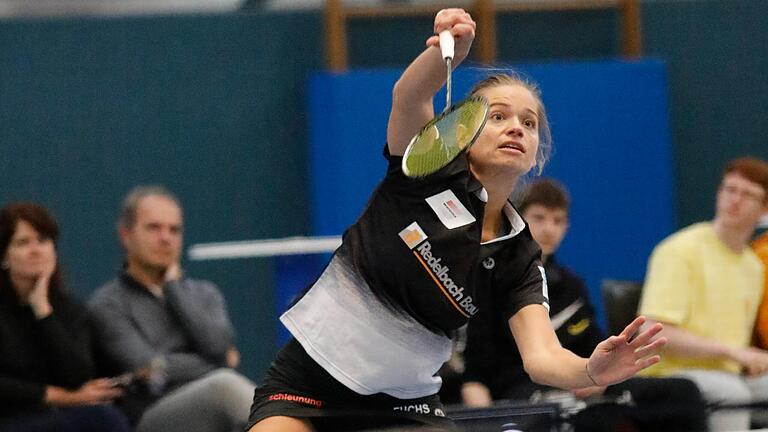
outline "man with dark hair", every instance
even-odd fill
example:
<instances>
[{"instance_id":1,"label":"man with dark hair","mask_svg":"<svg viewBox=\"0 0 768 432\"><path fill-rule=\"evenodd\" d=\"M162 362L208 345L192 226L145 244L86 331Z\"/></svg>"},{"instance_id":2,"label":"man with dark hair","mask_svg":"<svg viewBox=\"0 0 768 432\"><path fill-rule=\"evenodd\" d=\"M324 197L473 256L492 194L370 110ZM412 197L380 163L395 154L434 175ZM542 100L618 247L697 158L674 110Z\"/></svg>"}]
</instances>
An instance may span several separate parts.
<instances>
[{"instance_id":1,"label":"man with dark hair","mask_svg":"<svg viewBox=\"0 0 768 432\"><path fill-rule=\"evenodd\" d=\"M569 222L570 196L562 184L552 179L542 178L532 182L526 190L518 206L520 213L526 221L533 237L541 248L548 289L551 322L561 345L579 355L588 354L605 336L598 326L586 286L579 277L555 259L555 254L568 230ZM692 431L704 429L704 404L695 386L690 381L682 379L653 379L634 378L608 388L595 386L575 391L575 397L586 397L604 394L609 398L616 398L628 390L638 407L611 407L600 413L589 411L576 420L576 430L605 431L617 430L620 424L632 424L634 430ZM532 382L524 370L522 360L506 324L492 311L482 311L468 324L465 354L466 367L462 394L465 404L474 407L490 406L493 400L508 399L529 399L535 392L564 392ZM684 408L675 405L683 399L686 403Z\"/></svg>"},{"instance_id":2,"label":"man with dark hair","mask_svg":"<svg viewBox=\"0 0 768 432\"><path fill-rule=\"evenodd\" d=\"M730 162L725 169L717 194L715 218L710 222L698 223L685 228L667 238L656 247L650 259L639 312L647 316L650 322L664 322L664 333L669 341L659 364L648 370L648 376L683 376L695 381L708 401L718 403L742 404L768 400L768 352L750 347L755 319L763 292L764 274L763 265L748 244L759 219L768 209L768 163L754 158L741 158ZM709 420L711 430L742 430L750 427L750 414L748 410L722 409L714 411Z\"/></svg>"},{"instance_id":3,"label":"man with dark hair","mask_svg":"<svg viewBox=\"0 0 768 432\"><path fill-rule=\"evenodd\" d=\"M128 392L133 397L125 402L140 415L137 428L139 432L174 431L229 432L243 427L247 419L254 387L251 382L233 370L238 365L239 356L234 344L234 332L227 313L223 297L214 283L183 277L180 265L183 226L182 211L178 200L164 188L156 186L140 186L131 191L124 201L118 224L119 236L125 252L125 265L122 274L96 291L90 303L100 341L106 356L118 373L132 373L143 378L142 392Z\"/></svg>"}]
</instances>

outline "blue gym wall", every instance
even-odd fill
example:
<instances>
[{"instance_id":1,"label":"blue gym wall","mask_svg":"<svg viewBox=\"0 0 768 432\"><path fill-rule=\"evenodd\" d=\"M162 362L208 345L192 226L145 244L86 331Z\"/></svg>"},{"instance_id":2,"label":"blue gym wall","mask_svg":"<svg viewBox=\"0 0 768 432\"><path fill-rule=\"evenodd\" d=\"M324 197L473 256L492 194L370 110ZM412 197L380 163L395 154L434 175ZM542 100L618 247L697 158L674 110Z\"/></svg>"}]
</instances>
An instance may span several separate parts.
<instances>
[{"instance_id":1,"label":"blue gym wall","mask_svg":"<svg viewBox=\"0 0 768 432\"><path fill-rule=\"evenodd\" d=\"M285 15L241 14L157 17L37 19L0 22L0 203L16 200L35 200L52 209L61 224L60 255L70 289L84 299L101 284L114 276L121 266L121 253L114 226L122 197L136 184L162 183L178 195L185 210L185 244L307 234L308 202L305 150L307 140L304 84L309 71L322 68L322 53L316 36L320 31L320 20L308 14ZM184 261L187 274L217 282L224 292L239 339L244 373L257 379L275 354L274 262L265 258L213 261Z\"/></svg>"},{"instance_id":2,"label":"blue gym wall","mask_svg":"<svg viewBox=\"0 0 768 432\"><path fill-rule=\"evenodd\" d=\"M644 277L646 259L654 245L674 228L672 167L666 73L663 62L647 60L640 62L620 62L556 63L515 68L540 84L551 123L556 151L543 174L564 181L572 193L571 228L559 254L561 260L576 269L585 279L595 299L599 299L599 283L606 277L640 280ZM386 165L381 154L385 141L392 86L399 76L399 70L315 74L310 81L309 93L313 232L317 235L339 234L359 215L370 193L385 173ZM454 100L460 99L484 72L476 69L461 68L454 76ZM442 94L435 98L438 109L442 109L444 98ZM597 309L602 312L602 303L596 302Z\"/></svg>"}]
</instances>

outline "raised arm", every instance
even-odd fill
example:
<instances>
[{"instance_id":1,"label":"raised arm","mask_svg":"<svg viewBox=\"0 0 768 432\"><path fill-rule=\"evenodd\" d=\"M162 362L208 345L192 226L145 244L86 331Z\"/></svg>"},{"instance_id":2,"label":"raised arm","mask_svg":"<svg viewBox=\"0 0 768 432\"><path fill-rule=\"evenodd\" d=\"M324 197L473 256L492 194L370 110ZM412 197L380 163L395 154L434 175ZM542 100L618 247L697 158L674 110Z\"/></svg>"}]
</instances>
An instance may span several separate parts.
<instances>
[{"instance_id":1,"label":"raised arm","mask_svg":"<svg viewBox=\"0 0 768 432\"><path fill-rule=\"evenodd\" d=\"M411 139L434 115L432 98L445 82L446 75L445 64L440 52L438 36L431 36L426 43L428 47L409 65L393 88L392 108L387 129L387 138L390 155L402 155ZM465 59L474 40L475 24L470 15L462 9L443 9L435 16L434 31L436 35L449 28L455 39L455 55L451 65L455 68Z\"/></svg>"},{"instance_id":2,"label":"raised arm","mask_svg":"<svg viewBox=\"0 0 768 432\"><path fill-rule=\"evenodd\" d=\"M642 317L636 319L617 336L612 336L600 343L595 349L589 359L579 357L561 346L551 326L546 309L539 305L530 305L523 308L509 320L509 325L522 357L525 369L533 381L542 384L567 389L575 389L598 385L608 385L620 382L634 375L641 370L659 361L658 352L666 342L665 338L654 339L663 327L657 323L645 331L637 332L646 320Z\"/></svg>"}]
</instances>

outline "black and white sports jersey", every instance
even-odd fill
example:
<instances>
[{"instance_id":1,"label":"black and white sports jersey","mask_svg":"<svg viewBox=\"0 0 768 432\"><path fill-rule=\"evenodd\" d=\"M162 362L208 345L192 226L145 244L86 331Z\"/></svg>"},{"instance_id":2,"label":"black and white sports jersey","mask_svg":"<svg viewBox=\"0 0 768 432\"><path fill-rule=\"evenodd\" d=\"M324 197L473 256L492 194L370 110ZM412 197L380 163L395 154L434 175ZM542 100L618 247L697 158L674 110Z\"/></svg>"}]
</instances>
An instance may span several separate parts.
<instances>
[{"instance_id":1,"label":"black and white sports jersey","mask_svg":"<svg viewBox=\"0 0 768 432\"><path fill-rule=\"evenodd\" d=\"M386 177L373 193L361 217L345 232L342 244L321 276L308 291L281 319L311 357L339 381L361 394L383 392L401 398L420 397L435 393L439 389L440 379L434 375L450 354L450 341L446 334L462 325L488 303L493 302L509 317L528 304L547 304L546 284L538 246L533 240L524 222L509 202L504 210L510 226L510 233L481 245L481 224L486 196L481 184L471 175L465 153L438 172L419 180L407 178L401 171L401 157L388 156L389 163Z\"/></svg>"},{"instance_id":2,"label":"black and white sports jersey","mask_svg":"<svg viewBox=\"0 0 768 432\"><path fill-rule=\"evenodd\" d=\"M389 157L389 168L385 179L376 190L359 220L346 231L341 252L347 255L374 292L393 303L430 329L448 332L463 325L482 305L477 292L492 292L491 301L501 302L508 317L527 304L545 302L539 247L533 240L525 224L511 204L504 208L512 229L507 235L485 244L480 242L485 197L483 187L469 172L466 155L462 155L442 170L421 180L408 179L401 171L401 157Z\"/></svg>"}]
</instances>

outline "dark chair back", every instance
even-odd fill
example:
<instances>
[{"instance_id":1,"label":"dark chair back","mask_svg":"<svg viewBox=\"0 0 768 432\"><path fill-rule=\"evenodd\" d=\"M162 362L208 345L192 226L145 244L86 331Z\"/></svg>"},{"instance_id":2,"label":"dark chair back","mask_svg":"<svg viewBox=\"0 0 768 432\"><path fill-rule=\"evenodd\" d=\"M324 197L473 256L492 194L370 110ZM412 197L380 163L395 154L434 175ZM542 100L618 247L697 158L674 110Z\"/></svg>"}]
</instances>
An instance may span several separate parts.
<instances>
[{"instance_id":1,"label":"dark chair back","mask_svg":"<svg viewBox=\"0 0 768 432\"><path fill-rule=\"evenodd\" d=\"M636 317L642 290L643 283L639 281L619 280L607 279L602 281L601 291L605 308L608 327L611 335L616 335L622 331Z\"/></svg>"}]
</instances>

